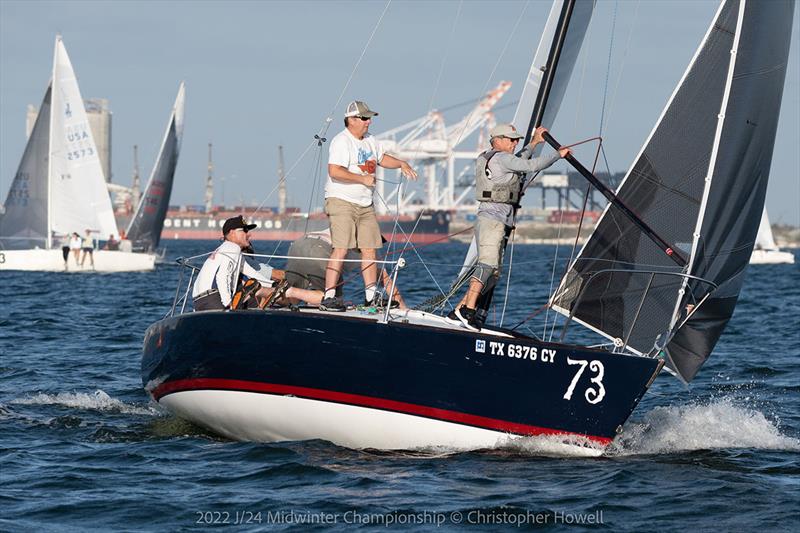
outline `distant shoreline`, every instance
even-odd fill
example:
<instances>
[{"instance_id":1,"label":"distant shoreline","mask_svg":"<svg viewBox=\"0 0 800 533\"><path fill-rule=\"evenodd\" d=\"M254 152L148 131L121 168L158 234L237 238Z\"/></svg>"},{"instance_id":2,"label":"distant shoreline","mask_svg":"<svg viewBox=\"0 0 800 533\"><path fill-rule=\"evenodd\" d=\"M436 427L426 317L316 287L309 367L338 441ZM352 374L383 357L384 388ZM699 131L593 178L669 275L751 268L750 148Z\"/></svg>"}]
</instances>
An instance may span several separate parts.
<instances>
[{"instance_id":1,"label":"distant shoreline","mask_svg":"<svg viewBox=\"0 0 800 533\"><path fill-rule=\"evenodd\" d=\"M574 224L564 224L560 226L543 222L524 221L517 224L517 228L514 240L515 244L529 244L570 245L574 243L578 226ZM792 226L776 224L772 226L775 242L782 249L793 249L800 248L800 228ZM472 232L467 230L473 225L458 221L453 221L450 225L450 234L459 233L452 238L461 242L469 242L472 237ZM579 244L583 244L591 233L593 226L582 227Z\"/></svg>"}]
</instances>

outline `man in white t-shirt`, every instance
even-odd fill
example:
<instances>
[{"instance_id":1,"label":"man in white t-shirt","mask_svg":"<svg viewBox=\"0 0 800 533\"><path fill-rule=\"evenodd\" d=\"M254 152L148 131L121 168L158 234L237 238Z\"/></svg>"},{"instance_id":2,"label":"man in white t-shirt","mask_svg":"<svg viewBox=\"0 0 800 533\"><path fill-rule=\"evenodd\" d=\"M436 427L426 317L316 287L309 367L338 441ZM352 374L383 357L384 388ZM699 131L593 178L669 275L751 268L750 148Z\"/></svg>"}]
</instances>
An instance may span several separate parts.
<instances>
[{"instance_id":1,"label":"man in white t-shirt","mask_svg":"<svg viewBox=\"0 0 800 533\"><path fill-rule=\"evenodd\" d=\"M325 192L325 211L329 218L333 249L327 267L325 279L325 295L319 309L330 311L343 311L347 308L336 293L342 268L342 261L350 249L359 248L362 253L362 273L365 285L365 305L382 307L390 304L381 298L376 288L377 275L376 252L383 245L373 203L373 195L376 182L375 172L377 165L390 169L400 169L403 176L416 180L417 174L406 162L384 153L380 145L368 132L372 119L379 114L360 101L353 101L347 106L344 119L345 129L332 139L329 150L328 175Z\"/></svg>"}]
</instances>

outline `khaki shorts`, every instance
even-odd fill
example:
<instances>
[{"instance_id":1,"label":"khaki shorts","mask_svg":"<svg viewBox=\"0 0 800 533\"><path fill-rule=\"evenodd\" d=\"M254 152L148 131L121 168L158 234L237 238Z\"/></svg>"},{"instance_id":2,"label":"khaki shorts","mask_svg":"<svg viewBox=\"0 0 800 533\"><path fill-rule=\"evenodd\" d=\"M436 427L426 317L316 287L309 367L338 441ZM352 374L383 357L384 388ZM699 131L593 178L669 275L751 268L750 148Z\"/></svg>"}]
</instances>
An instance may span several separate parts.
<instances>
[{"instance_id":1,"label":"khaki shorts","mask_svg":"<svg viewBox=\"0 0 800 533\"><path fill-rule=\"evenodd\" d=\"M373 206L362 207L338 198L330 197L325 200L325 212L329 218L332 244L333 248L342 249L378 249L382 247L382 241L379 227Z\"/></svg>"},{"instance_id":2,"label":"khaki shorts","mask_svg":"<svg viewBox=\"0 0 800 533\"><path fill-rule=\"evenodd\" d=\"M501 249L505 232L505 224L495 220L479 216L477 219L477 231L478 249L479 255L478 262L495 268L499 268L501 260Z\"/></svg>"}]
</instances>

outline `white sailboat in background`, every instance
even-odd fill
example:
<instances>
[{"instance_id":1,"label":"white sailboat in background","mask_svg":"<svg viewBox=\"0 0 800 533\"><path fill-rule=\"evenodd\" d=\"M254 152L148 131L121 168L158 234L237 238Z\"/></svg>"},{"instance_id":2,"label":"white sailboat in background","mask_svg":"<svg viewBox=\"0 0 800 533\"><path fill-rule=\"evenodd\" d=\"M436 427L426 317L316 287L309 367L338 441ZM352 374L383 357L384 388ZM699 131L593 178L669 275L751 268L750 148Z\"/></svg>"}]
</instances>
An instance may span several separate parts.
<instances>
[{"instance_id":1,"label":"white sailboat in background","mask_svg":"<svg viewBox=\"0 0 800 533\"><path fill-rule=\"evenodd\" d=\"M750 264L794 264L795 258L791 252L781 251L775 242L768 217L766 207L763 211L753 251L750 260Z\"/></svg>"},{"instance_id":2,"label":"white sailboat in background","mask_svg":"<svg viewBox=\"0 0 800 533\"><path fill-rule=\"evenodd\" d=\"M5 203L5 212L0 219L0 270L57 271L92 270L102 272L145 271L154 269L156 255L151 253L136 253L96 249L93 254L93 268L87 260L82 267L69 256L66 261L62 255L63 240L74 232L82 236L88 229L95 239L119 238L112 206L75 74L61 37L57 35L55 44L53 74Z\"/></svg>"}]
</instances>

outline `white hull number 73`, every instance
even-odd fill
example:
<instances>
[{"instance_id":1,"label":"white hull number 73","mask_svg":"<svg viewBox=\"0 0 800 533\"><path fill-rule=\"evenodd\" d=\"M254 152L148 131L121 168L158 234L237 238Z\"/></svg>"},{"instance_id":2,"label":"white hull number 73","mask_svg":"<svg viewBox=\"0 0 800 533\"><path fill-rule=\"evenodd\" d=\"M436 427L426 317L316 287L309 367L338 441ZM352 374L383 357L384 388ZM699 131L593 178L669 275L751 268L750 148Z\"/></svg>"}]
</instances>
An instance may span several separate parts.
<instances>
[{"instance_id":1,"label":"white hull number 73","mask_svg":"<svg viewBox=\"0 0 800 533\"><path fill-rule=\"evenodd\" d=\"M588 364L591 371L597 374L590 381L598 386L596 387L589 386L586 390L584 395L587 402L591 404L596 404L602 401L605 395L605 390L602 381L604 374L604 369L603 365L600 361L594 360L590 362L585 360L575 360L567 357L567 363L570 365L579 365L580 367L576 373L563 397L566 400L571 400L574 390Z\"/></svg>"}]
</instances>

